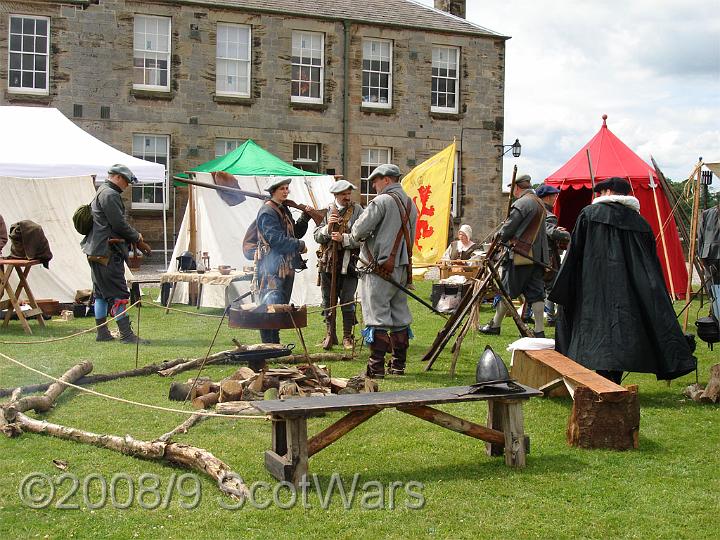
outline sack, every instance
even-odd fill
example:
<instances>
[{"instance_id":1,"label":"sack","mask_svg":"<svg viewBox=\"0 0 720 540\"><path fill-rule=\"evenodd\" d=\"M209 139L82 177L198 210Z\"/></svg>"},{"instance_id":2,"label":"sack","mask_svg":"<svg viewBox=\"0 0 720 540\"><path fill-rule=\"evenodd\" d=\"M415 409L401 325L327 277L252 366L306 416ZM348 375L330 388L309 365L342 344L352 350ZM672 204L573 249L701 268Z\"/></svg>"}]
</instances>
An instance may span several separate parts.
<instances>
[{"instance_id":1,"label":"sack","mask_svg":"<svg viewBox=\"0 0 720 540\"><path fill-rule=\"evenodd\" d=\"M242 250L244 257L249 260L254 260L258 245L259 238L258 234L257 221L255 219L247 229L243 239Z\"/></svg>"},{"instance_id":2,"label":"sack","mask_svg":"<svg viewBox=\"0 0 720 540\"><path fill-rule=\"evenodd\" d=\"M445 313L451 313L455 312L459 305L462 299L463 295L461 287L457 292L458 293L453 294L443 293L438 302L436 308L438 312Z\"/></svg>"},{"instance_id":3,"label":"sack","mask_svg":"<svg viewBox=\"0 0 720 540\"><path fill-rule=\"evenodd\" d=\"M530 245L527 251L521 250L519 243L520 244L525 242L517 241L514 247L513 252L513 264L516 266L522 266L533 265L534 263L529 257L533 257L532 245Z\"/></svg>"},{"instance_id":4,"label":"sack","mask_svg":"<svg viewBox=\"0 0 720 540\"><path fill-rule=\"evenodd\" d=\"M85 204L78 207L73 214L72 219L74 227L78 233L84 236L88 235L91 231L93 227L93 218L90 204Z\"/></svg>"}]
</instances>

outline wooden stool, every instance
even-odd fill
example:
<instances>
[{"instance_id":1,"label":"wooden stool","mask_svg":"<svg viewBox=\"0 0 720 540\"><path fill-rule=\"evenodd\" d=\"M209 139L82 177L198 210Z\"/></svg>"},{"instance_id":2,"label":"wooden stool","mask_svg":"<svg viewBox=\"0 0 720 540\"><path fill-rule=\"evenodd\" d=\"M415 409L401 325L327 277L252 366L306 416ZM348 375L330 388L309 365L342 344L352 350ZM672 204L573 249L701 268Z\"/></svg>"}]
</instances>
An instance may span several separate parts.
<instances>
[{"instance_id":1,"label":"wooden stool","mask_svg":"<svg viewBox=\"0 0 720 540\"><path fill-rule=\"evenodd\" d=\"M0 309L7 309L2 327L7 327L13 312L17 315L26 333L33 334L27 320L35 317L41 327L45 327L41 309L38 306L36 301L27 281L27 277L32 267L42 263L38 260L0 258ZM20 297L24 291L31 309L24 312L21 308ZM15 290L11 286L10 279L14 268L17 275L19 282ZM7 293L8 300L3 300Z\"/></svg>"}]
</instances>

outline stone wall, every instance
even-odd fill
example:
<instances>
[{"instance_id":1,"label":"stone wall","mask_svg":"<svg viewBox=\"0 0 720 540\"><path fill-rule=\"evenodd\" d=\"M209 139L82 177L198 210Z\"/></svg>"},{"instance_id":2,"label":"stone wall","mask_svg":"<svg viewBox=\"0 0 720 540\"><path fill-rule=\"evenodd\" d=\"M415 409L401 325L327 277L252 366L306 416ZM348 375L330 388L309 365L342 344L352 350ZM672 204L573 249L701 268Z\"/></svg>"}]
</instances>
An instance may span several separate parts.
<instances>
[{"instance_id":1,"label":"stone wall","mask_svg":"<svg viewBox=\"0 0 720 540\"><path fill-rule=\"evenodd\" d=\"M461 215L454 223L470 222L478 239L498 223L506 200L500 191L502 161L495 145L503 143L504 39L481 36L457 35L356 24L350 25L348 151L347 170L343 170L344 29L342 22L173 4L169 2L139 2L104 0L83 10L59 6L53 2L13 1L10 13L51 16L51 95L36 97L7 93L8 60L0 64L1 103L54 106L102 141L130 154L133 133L169 135L171 143L170 174L177 174L215 157L216 138L251 139L284 160L291 162L293 142L321 143L321 171L332 169L359 185L362 146L387 146L393 149L393 160L405 172L455 140L461 150ZM133 46L133 15L146 14L172 17L172 48L171 92L166 95L132 90ZM247 99L224 99L215 95L215 60L217 22L252 25L252 96ZM325 36L324 104L318 107L290 103L290 62L292 30L322 32ZM363 108L361 93L362 37L386 38L393 41L393 107L389 111ZM435 44L461 47L460 106L458 115L430 113L431 49ZM160 244L162 222L159 211L131 210L132 220L156 246ZM173 190L179 196L169 202L169 211L176 207L176 227L180 226L185 204L184 188ZM0 15L0 58L7 59L8 16ZM100 119L100 107L109 107L109 119ZM82 117L73 117L74 105L82 105Z\"/></svg>"}]
</instances>

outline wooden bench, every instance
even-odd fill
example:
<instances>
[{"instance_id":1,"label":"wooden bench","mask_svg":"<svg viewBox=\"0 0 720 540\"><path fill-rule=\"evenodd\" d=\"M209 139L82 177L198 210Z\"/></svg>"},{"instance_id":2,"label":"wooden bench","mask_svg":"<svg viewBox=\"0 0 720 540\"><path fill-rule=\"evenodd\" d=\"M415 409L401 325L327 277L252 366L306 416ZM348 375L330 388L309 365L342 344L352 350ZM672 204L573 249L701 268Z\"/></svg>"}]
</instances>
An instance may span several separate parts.
<instances>
[{"instance_id":1,"label":"wooden bench","mask_svg":"<svg viewBox=\"0 0 720 540\"><path fill-rule=\"evenodd\" d=\"M271 450L265 452L265 467L278 480L293 482L297 485L308 472L308 458L322 450L383 409L392 408L462 434L486 441L488 455L504 454L506 465L514 467L524 467L529 443L525 436L522 406L530 397L542 395L539 391L525 386L519 394L496 390L483 393L470 393L473 387L467 386L455 387L300 398L284 400L257 401L250 403L258 410L269 415L273 421ZM456 403L467 401L488 401L488 425L484 426L468 421L433 408L428 405ZM309 438L307 432L307 418L334 411L349 411L346 415L319 433Z\"/></svg>"},{"instance_id":2,"label":"wooden bench","mask_svg":"<svg viewBox=\"0 0 720 540\"><path fill-rule=\"evenodd\" d=\"M511 376L519 382L536 387L546 396L556 397L569 394L573 399L573 408L568 422L567 439L571 445L586 448L609 448L621 450L638 447L639 425L640 416L637 386L622 387L553 350L542 350L524 351L516 350L513 354Z\"/></svg>"}]
</instances>

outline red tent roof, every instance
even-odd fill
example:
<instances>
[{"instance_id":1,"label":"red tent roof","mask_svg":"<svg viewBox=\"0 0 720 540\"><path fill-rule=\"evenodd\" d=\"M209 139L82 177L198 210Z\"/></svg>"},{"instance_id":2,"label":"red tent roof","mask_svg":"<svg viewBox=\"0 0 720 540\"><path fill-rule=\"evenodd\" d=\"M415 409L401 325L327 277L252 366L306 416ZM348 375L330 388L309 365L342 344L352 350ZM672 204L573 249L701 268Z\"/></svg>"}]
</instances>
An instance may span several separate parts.
<instances>
[{"instance_id":1,"label":"red tent roof","mask_svg":"<svg viewBox=\"0 0 720 540\"><path fill-rule=\"evenodd\" d=\"M632 187L632 194L640 201L640 212L649 223L656 236L657 251L668 288L679 297L684 296L687 283L687 270L675 220L667 198L658 181L655 171L608 129L606 121L608 115L603 115L603 124L598 133L561 168L546 179L545 183L559 188L561 193L556 202L554 209L561 226L572 229L578 214L592 200L590 174L588 164L587 152L589 148L594 176L597 181L616 176L628 179ZM650 174L652 174L653 184L657 187L653 190L650 185ZM663 235L659 234L662 223Z\"/></svg>"}]
</instances>

